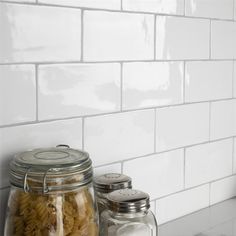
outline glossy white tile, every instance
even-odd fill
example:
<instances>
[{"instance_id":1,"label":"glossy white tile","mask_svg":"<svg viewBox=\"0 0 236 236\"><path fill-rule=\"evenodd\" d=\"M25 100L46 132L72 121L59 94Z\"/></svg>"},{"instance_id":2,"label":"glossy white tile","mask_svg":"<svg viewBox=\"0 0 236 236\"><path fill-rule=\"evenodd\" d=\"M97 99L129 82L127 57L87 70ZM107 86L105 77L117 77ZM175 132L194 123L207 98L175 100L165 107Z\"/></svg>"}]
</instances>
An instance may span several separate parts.
<instances>
[{"instance_id":1,"label":"glossy white tile","mask_svg":"<svg viewBox=\"0 0 236 236\"><path fill-rule=\"evenodd\" d=\"M75 64L53 65L40 66L38 79L39 91L38 95L39 105L39 119L41 120L68 117L72 117L84 115L97 114L116 111L120 110L120 65L116 63L117 64L108 63L110 64Z\"/></svg>"},{"instance_id":2,"label":"glossy white tile","mask_svg":"<svg viewBox=\"0 0 236 236\"><path fill-rule=\"evenodd\" d=\"M37 0L9 0L6 2L11 2L24 3L36 3ZM5 0L0 0L0 2L4 1Z\"/></svg>"},{"instance_id":3,"label":"glossy white tile","mask_svg":"<svg viewBox=\"0 0 236 236\"><path fill-rule=\"evenodd\" d=\"M158 13L172 14L177 15L183 15L184 13L184 0L123 0L123 8L124 10L135 11Z\"/></svg>"},{"instance_id":4,"label":"glossy white tile","mask_svg":"<svg viewBox=\"0 0 236 236\"><path fill-rule=\"evenodd\" d=\"M236 196L236 176L232 176L212 183L211 185L210 192L210 204L212 205L231 198Z\"/></svg>"},{"instance_id":5,"label":"glossy white tile","mask_svg":"<svg viewBox=\"0 0 236 236\"><path fill-rule=\"evenodd\" d=\"M32 121L36 120L36 90L35 67L32 65L2 65L0 68L0 125L6 125Z\"/></svg>"},{"instance_id":6,"label":"glossy white tile","mask_svg":"<svg viewBox=\"0 0 236 236\"><path fill-rule=\"evenodd\" d=\"M185 2L186 16L203 17L209 18L228 19L233 19L233 12L234 0L186 0Z\"/></svg>"},{"instance_id":7,"label":"glossy white tile","mask_svg":"<svg viewBox=\"0 0 236 236\"><path fill-rule=\"evenodd\" d=\"M192 189L188 190L160 199L156 201L157 208L158 220L159 224L162 224L195 211L206 207L209 205L209 185L205 185Z\"/></svg>"},{"instance_id":8,"label":"glossy white tile","mask_svg":"<svg viewBox=\"0 0 236 236\"><path fill-rule=\"evenodd\" d=\"M150 201L150 209L155 216L156 213L156 206L155 199L154 201Z\"/></svg>"},{"instance_id":9,"label":"glossy white tile","mask_svg":"<svg viewBox=\"0 0 236 236\"><path fill-rule=\"evenodd\" d=\"M100 167L98 167L94 168L94 175L97 176L102 175L108 173L121 173L121 163L117 163L117 164L108 165Z\"/></svg>"},{"instance_id":10,"label":"glossy white tile","mask_svg":"<svg viewBox=\"0 0 236 236\"><path fill-rule=\"evenodd\" d=\"M209 43L210 21L208 20L198 19L177 17L165 16L157 16L156 21L156 59L162 60L163 59L173 60L180 59L205 59L209 58Z\"/></svg>"},{"instance_id":11,"label":"glossy white tile","mask_svg":"<svg viewBox=\"0 0 236 236\"><path fill-rule=\"evenodd\" d=\"M5 128L0 129L0 188L4 187L9 185L7 175L8 177L8 166L13 154L34 148L47 147L54 147L59 144L67 144L74 148L82 148L82 123L81 119L72 119L65 121L59 121L44 123Z\"/></svg>"},{"instance_id":12,"label":"glossy white tile","mask_svg":"<svg viewBox=\"0 0 236 236\"><path fill-rule=\"evenodd\" d=\"M1 211L0 218L0 235L4 235L4 227L6 216L7 204L9 192L9 188L5 188L5 189L0 190L0 207Z\"/></svg>"},{"instance_id":13,"label":"glossy white tile","mask_svg":"<svg viewBox=\"0 0 236 236\"><path fill-rule=\"evenodd\" d=\"M85 120L84 137L84 141L85 149L90 153L95 165L100 165L108 163L116 162L122 160L130 158L144 155L149 154L154 152L154 110L143 110L145 111L140 111L121 113L117 114L86 118Z\"/></svg>"},{"instance_id":14,"label":"glossy white tile","mask_svg":"<svg viewBox=\"0 0 236 236\"><path fill-rule=\"evenodd\" d=\"M168 150L189 145L206 141L209 139L209 104L203 103L201 104L182 105L180 106L163 108L157 109L156 118L156 150L161 151Z\"/></svg>"},{"instance_id":15,"label":"glossy white tile","mask_svg":"<svg viewBox=\"0 0 236 236\"><path fill-rule=\"evenodd\" d=\"M168 152L161 154L157 154L124 162L123 169L124 173L131 176L133 181L133 187L137 189L141 189L146 192L150 194L151 199L155 199L181 190L183 189L183 185L184 175L183 177L184 169L184 154L183 150L178 150L174 151Z\"/></svg>"},{"instance_id":16,"label":"glossy white tile","mask_svg":"<svg viewBox=\"0 0 236 236\"><path fill-rule=\"evenodd\" d=\"M179 104L183 102L183 62L138 62L136 63L125 63L123 66L123 109L132 109L150 107L166 105L175 104Z\"/></svg>"},{"instance_id":17,"label":"glossy white tile","mask_svg":"<svg viewBox=\"0 0 236 236\"><path fill-rule=\"evenodd\" d=\"M228 176L232 174L232 157L233 143L231 138L227 140L221 141L205 144L200 145L189 148L186 149L185 172L185 185L187 188L195 186Z\"/></svg>"},{"instance_id":18,"label":"glossy white tile","mask_svg":"<svg viewBox=\"0 0 236 236\"><path fill-rule=\"evenodd\" d=\"M232 98L232 79L233 63L229 61L199 61L195 62L186 62L185 79L185 102L193 102L213 100L228 98Z\"/></svg>"},{"instance_id":19,"label":"glossy white tile","mask_svg":"<svg viewBox=\"0 0 236 236\"><path fill-rule=\"evenodd\" d=\"M210 136L211 140L223 138L230 137L235 135L236 127L235 119L236 111L236 100L229 100L225 101L213 102L211 105L211 119L210 132Z\"/></svg>"},{"instance_id":20,"label":"glossy white tile","mask_svg":"<svg viewBox=\"0 0 236 236\"><path fill-rule=\"evenodd\" d=\"M119 0L38 0L39 3L51 4L54 5L71 6L80 7L93 8L110 9L119 10L121 7L121 1Z\"/></svg>"},{"instance_id":21,"label":"glossy white tile","mask_svg":"<svg viewBox=\"0 0 236 236\"><path fill-rule=\"evenodd\" d=\"M80 60L81 48L80 41L81 43L81 13L79 9L56 8L40 6L13 4L8 4L0 3L0 23L1 21L0 29L1 33L0 42L0 63L13 62L55 61Z\"/></svg>"},{"instance_id":22,"label":"glossy white tile","mask_svg":"<svg viewBox=\"0 0 236 236\"><path fill-rule=\"evenodd\" d=\"M211 26L211 58L214 59L234 59L236 56L236 28L236 24L235 22L223 21L212 21Z\"/></svg>"},{"instance_id":23,"label":"glossy white tile","mask_svg":"<svg viewBox=\"0 0 236 236\"><path fill-rule=\"evenodd\" d=\"M154 16L145 14L134 14L113 12L97 11L84 11L84 59L87 61L104 61L125 60L139 60L154 59Z\"/></svg>"}]
</instances>

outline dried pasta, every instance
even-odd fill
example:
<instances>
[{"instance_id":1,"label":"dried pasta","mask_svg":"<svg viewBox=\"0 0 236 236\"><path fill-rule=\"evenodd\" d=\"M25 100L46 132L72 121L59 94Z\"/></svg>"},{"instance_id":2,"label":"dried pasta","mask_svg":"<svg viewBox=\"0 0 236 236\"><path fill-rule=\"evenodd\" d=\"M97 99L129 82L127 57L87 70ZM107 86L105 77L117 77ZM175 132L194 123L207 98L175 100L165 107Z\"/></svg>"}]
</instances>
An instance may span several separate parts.
<instances>
[{"instance_id":1,"label":"dried pasta","mask_svg":"<svg viewBox=\"0 0 236 236\"><path fill-rule=\"evenodd\" d=\"M94 209L92 197L87 187L76 192L62 193L59 195L42 195L35 193L28 193L18 190L15 191L9 200L9 205L14 204L14 210L9 212L9 219L12 223L10 236L98 236L98 226L96 220L96 213Z\"/></svg>"}]
</instances>

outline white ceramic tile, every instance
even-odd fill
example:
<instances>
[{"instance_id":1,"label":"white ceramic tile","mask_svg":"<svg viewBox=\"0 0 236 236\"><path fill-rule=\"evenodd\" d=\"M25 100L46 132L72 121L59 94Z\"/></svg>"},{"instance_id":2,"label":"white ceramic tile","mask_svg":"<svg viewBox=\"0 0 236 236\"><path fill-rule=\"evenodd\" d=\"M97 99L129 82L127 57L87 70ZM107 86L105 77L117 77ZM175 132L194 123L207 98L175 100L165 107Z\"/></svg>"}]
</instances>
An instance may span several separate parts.
<instances>
[{"instance_id":1,"label":"white ceramic tile","mask_svg":"<svg viewBox=\"0 0 236 236\"><path fill-rule=\"evenodd\" d=\"M157 13L161 13L179 15L183 15L184 13L184 0L123 0L123 9L125 10L136 11L140 11Z\"/></svg>"},{"instance_id":2,"label":"white ceramic tile","mask_svg":"<svg viewBox=\"0 0 236 236\"><path fill-rule=\"evenodd\" d=\"M183 105L175 107L170 107L157 109L156 120L157 124L156 137L156 147L157 151L162 151L172 149L206 141L208 140L209 120L209 105L205 103L201 104Z\"/></svg>"},{"instance_id":3,"label":"white ceramic tile","mask_svg":"<svg viewBox=\"0 0 236 236\"><path fill-rule=\"evenodd\" d=\"M123 109L132 109L150 107L174 104L178 104L183 102L183 62L139 62L135 63L128 63L123 65Z\"/></svg>"},{"instance_id":4,"label":"white ceramic tile","mask_svg":"<svg viewBox=\"0 0 236 236\"><path fill-rule=\"evenodd\" d=\"M117 164L108 165L100 167L98 167L94 168L94 175L97 176L102 175L108 173L121 173L121 163L117 163Z\"/></svg>"},{"instance_id":5,"label":"white ceramic tile","mask_svg":"<svg viewBox=\"0 0 236 236\"><path fill-rule=\"evenodd\" d=\"M90 153L95 165L100 165L108 163L116 162L120 160L144 155L148 154L153 153L154 149L154 110L145 110L143 111L130 112L94 117L86 118L85 121L85 130L84 128L85 137L84 139L85 149Z\"/></svg>"},{"instance_id":6,"label":"white ceramic tile","mask_svg":"<svg viewBox=\"0 0 236 236\"><path fill-rule=\"evenodd\" d=\"M234 0L234 20L236 20L236 0Z\"/></svg>"},{"instance_id":7,"label":"white ceramic tile","mask_svg":"<svg viewBox=\"0 0 236 236\"><path fill-rule=\"evenodd\" d=\"M6 216L7 202L8 200L9 188L4 189L0 190L0 207L1 211L0 218L0 235L4 235L4 227Z\"/></svg>"},{"instance_id":8,"label":"white ceramic tile","mask_svg":"<svg viewBox=\"0 0 236 236\"><path fill-rule=\"evenodd\" d=\"M235 135L235 124L236 126L235 120L236 104L236 100L227 100L229 101L225 101L213 102L211 105L211 119L210 132L210 136L211 140L223 138L233 136Z\"/></svg>"},{"instance_id":9,"label":"white ceramic tile","mask_svg":"<svg viewBox=\"0 0 236 236\"><path fill-rule=\"evenodd\" d=\"M35 70L33 65L13 65L11 66L0 66L0 115L0 125L6 125L30 121L34 121L36 118L36 91Z\"/></svg>"},{"instance_id":10,"label":"white ceramic tile","mask_svg":"<svg viewBox=\"0 0 236 236\"><path fill-rule=\"evenodd\" d=\"M211 18L228 19L232 19L233 17L233 10L234 0L186 0L185 5L186 10L186 14L187 16L204 17Z\"/></svg>"},{"instance_id":11,"label":"white ceramic tile","mask_svg":"<svg viewBox=\"0 0 236 236\"><path fill-rule=\"evenodd\" d=\"M93 114L117 111L120 110L120 64L110 64L72 64L40 66L39 69L39 76L38 80L39 88L39 119L41 120L65 117L70 117Z\"/></svg>"},{"instance_id":12,"label":"white ceramic tile","mask_svg":"<svg viewBox=\"0 0 236 236\"><path fill-rule=\"evenodd\" d=\"M235 48L236 42L236 24L235 22L223 21L212 21L211 26L211 58L216 59L232 59L236 57L236 46Z\"/></svg>"},{"instance_id":13,"label":"white ceramic tile","mask_svg":"<svg viewBox=\"0 0 236 236\"><path fill-rule=\"evenodd\" d=\"M57 5L68 6L85 7L92 8L111 9L116 9L116 10L121 8L121 4L120 0L38 0L39 3L53 4Z\"/></svg>"},{"instance_id":14,"label":"white ceramic tile","mask_svg":"<svg viewBox=\"0 0 236 236\"><path fill-rule=\"evenodd\" d=\"M67 144L74 148L82 148L82 123L81 119L73 119L65 121L60 121L20 126L0 129L0 187L8 186L8 166L13 154L34 148L47 147L54 147L59 144Z\"/></svg>"},{"instance_id":15,"label":"white ceramic tile","mask_svg":"<svg viewBox=\"0 0 236 236\"><path fill-rule=\"evenodd\" d=\"M206 207L209 205L209 185L205 185L199 187L172 195L156 201L157 211L158 220L159 224L162 224L195 211Z\"/></svg>"},{"instance_id":16,"label":"white ceramic tile","mask_svg":"<svg viewBox=\"0 0 236 236\"><path fill-rule=\"evenodd\" d=\"M232 176L215 182L211 184L211 186L210 191L211 189L210 196L210 204L212 205L233 197L236 196L236 176Z\"/></svg>"},{"instance_id":17,"label":"white ceramic tile","mask_svg":"<svg viewBox=\"0 0 236 236\"><path fill-rule=\"evenodd\" d=\"M183 177L184 169L184 154L183 150L175 150L177 151L167 152L162 154L158 154L132 160L124 163L123 169L124 173L132 177L133 183L133 187L137 189L141 189L146 192L150 194L151 199L155 199L181 190L183 189L183 185L184 175Z\"/></svg>"},{"instance_id":18,"label":"white ceramic tile","mask_svg":"<svg viewBox=\"0 0 236 236\"><path fill-rule=\"evenodd\" d=\"M95 11L84 11L84 59L87 61L98 61L131 60L138 60L153 59L154 55L154 16L145 14L134 14L113 12Z\"/></svg>"},{"instance_id":19,"label":"white ceramic tile","mask_svg":"<svg viewBox=\"0 0 236 236\"><path fill-rule=\"evenodd\" d=\"M0 6L0 22L2 23L0 26L1 35L0 40L0 62L4 63L7 62L20 62L43 61L53 61L80 60L81 46L80 44L81 40L81 13L79 9L56 8L30 5L8 4L2 4Z\"/></svg>"},{"instance_id":20,"label":"white ceramic tile","mask_svg":"<svg viewBox=\"0 0 236 236\"><path fill-rule=\"evenodd\" d=\"M235 99L236 97L236 62L234 62L234 73L233 77L234 76L233 80L233 84L234 92L233 90L234 96Z\"/></svg>"},{"instance_id":21,"label":"white ceramic tile","mask_svg":"<svg viewBox=\"0 0 236 236\"><path fill-rule=\"evenodd\" d=\"M185 185L187 188L195 186L212 181L218 179L228 176L232 174L232 150L233 146L232 139L216 142L200 145L189 148L186 149L185 172Z\"/></svg>"},{"instance_id":22,"label":"white ceramic tile","mask_svg":"<svg viewBox=\"0 0 236 236\"><path fill-rule=\"evenodd\" d=\"M201 61L203 62L198 61L198 62L186 62L185 85L185 102L192 102L214 100L218 99L231 98L232 96L232 79L233 63L228 61Z\"/></svg>"},{"instance_id":23,"label":"white ceramic tile","mask_svg":"<svg viewBox=\"0 0 236 236\"><path fill-rule=\"evenodd\" d=\"M162 16L157 16L156 23L156 59L174 59L205 59L209 58L209 36L210 24L209 20L195 19L178 17Z\"/></svg>"},{"instance_id":24,"label":"white ceramic tile","mask_svg":"<svg viewBox=\"0 0 236 236\"><path fill-rule=\"evenodd\" d=\"M26 3L36 3L37 0L8 0L8 2L13 2ZM0 0L0 2L3 1L5 0Z\"/></svg>"}]
</instances>

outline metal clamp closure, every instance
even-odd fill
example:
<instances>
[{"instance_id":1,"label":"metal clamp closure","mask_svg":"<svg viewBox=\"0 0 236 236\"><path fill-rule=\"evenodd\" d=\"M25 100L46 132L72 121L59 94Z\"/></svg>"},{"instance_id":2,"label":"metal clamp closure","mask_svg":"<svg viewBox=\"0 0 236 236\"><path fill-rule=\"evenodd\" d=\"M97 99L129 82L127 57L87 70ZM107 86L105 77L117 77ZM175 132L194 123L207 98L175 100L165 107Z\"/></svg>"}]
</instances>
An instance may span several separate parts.
<instances>
[{"instance_id":1,"label":"metal clamp closure","mask_svg":"<svg viewBox=\"0 0 236 236\"><path fill-rule=\"evenodd\" d=\"M27 181L28 173L29 172L31 168L28 168L24 175L24 180L23 178L24 187L23 185L24 192L27 192L25 193L29 192L30 189Z\"/></svg>"}]
</instances>

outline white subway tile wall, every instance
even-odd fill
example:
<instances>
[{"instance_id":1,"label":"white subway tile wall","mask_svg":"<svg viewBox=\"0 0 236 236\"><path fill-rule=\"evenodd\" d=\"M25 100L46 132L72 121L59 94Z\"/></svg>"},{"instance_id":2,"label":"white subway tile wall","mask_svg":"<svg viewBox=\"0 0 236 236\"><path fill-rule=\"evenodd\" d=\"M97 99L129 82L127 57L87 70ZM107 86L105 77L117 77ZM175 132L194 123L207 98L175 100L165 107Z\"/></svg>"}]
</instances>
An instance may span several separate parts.
<instances>
[{"instance_id":1,"label":"white subway tile wall","mask_svg":"<svg viewBox=\"0 0 236 236\"><path fill-rule=\"evenodd\" d=\"M156 59L161 60L167 60L202 59L209 59L209 48L210 26L210 20L178 17L166 16L156 16Z\"/></svg>"},{"instance_id":2,"label":"white subway tile wall","mask_svg":"<svg viewBox=\"0 0 236 236\"><path fill-rule=\"evenodd\" d=\"M187 16L204 17L209 18L228 19L233 19L234 9L234 0L186 0L186 5L185 7Z\"/></svg>"},{"instance_id":3,"label":"white subway tile wall","mask_svg":"<svg viewBox=\"0 0 236 236\"><path fill-rule=\"evenodd\" d=\"M195 186L201 185L201 184L232 175L232 157L233 143L232 139L228 139L230 140L226 140L215 142L209 143L188 148L186 148L185 165L185 186L189 188Z\"/></svg>"},{"instance_id":4,"label":"white subway tile wall","mask_svg":"<svg viewBox=\"0 0 236 236\"><path fill-rule=\"evenodd\" d=\"M202 103L200 104L196 104L186 105L171 107L157 109L156 116L156 151L163 151L173 149L203 142L206 142L209 138L209 103Z\"/></svg>"},{"instance_id":5,"label":"white subway tile wall","mask_svg":"<svg viewBox=\"0 0 236 236\"><path fill-rule=\"evenodd\" d=\"M235 190L236 158L236 36L236 1L230 0L16 0L0 0L0 172L0 211L0 235L2 235L7 196L9 189L8 164L14 154L31 148L55 146L62 143L88 151L93 162L95 175L111 172L121 172L131 176L135 187L148 192L152 200L151 206L160 224L232 197L236 194Z\"/></svg>"}]
</instances>

